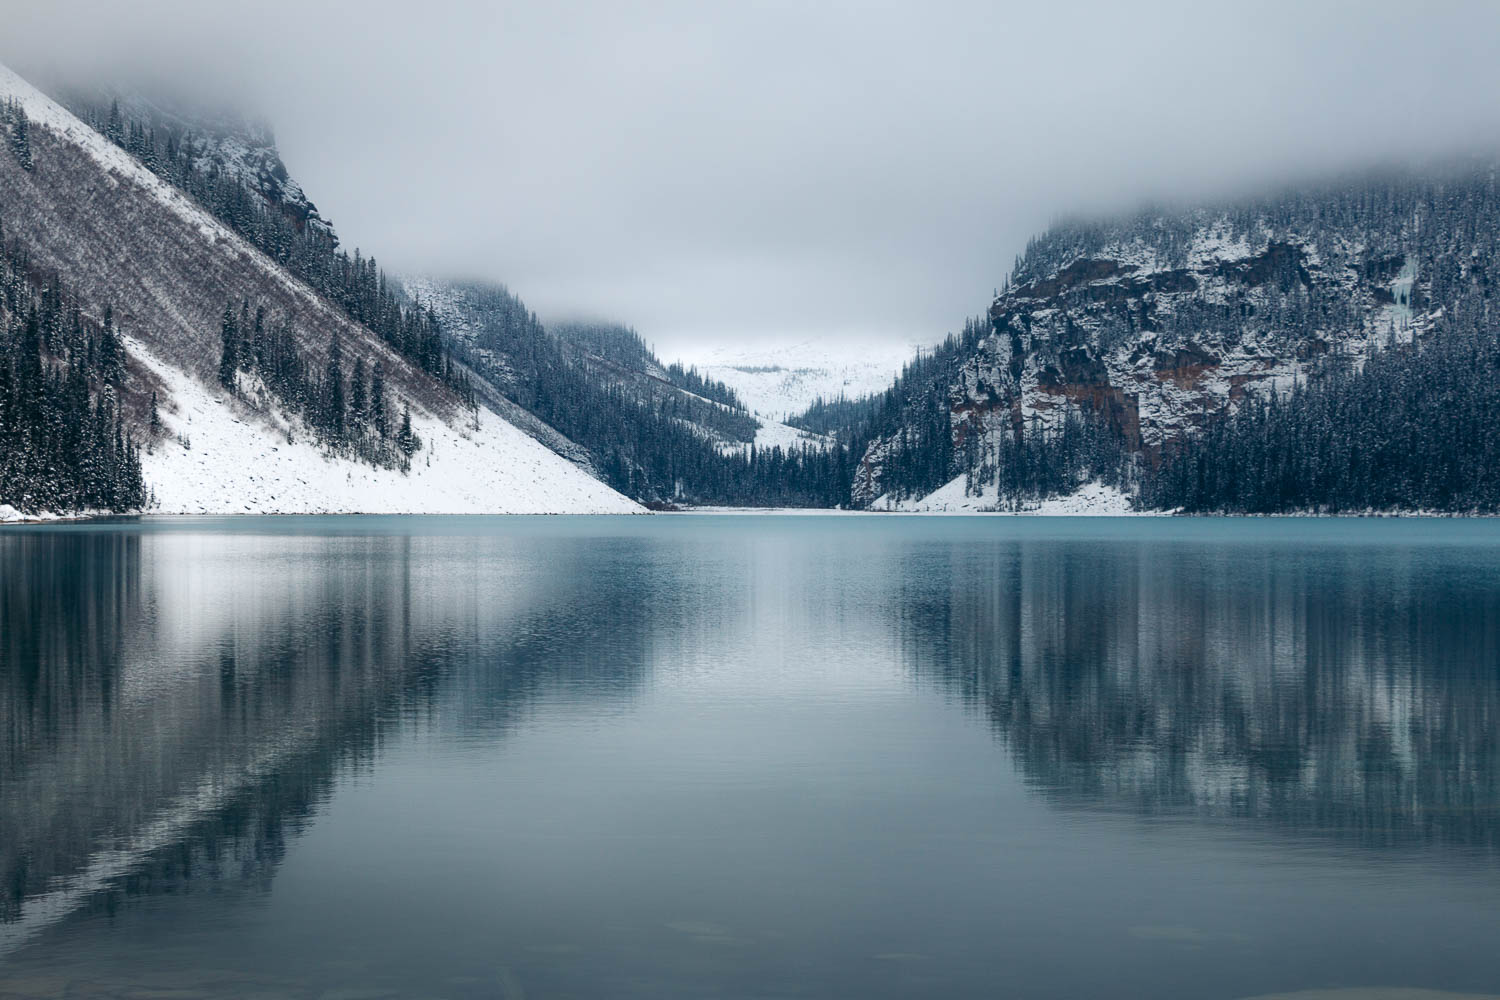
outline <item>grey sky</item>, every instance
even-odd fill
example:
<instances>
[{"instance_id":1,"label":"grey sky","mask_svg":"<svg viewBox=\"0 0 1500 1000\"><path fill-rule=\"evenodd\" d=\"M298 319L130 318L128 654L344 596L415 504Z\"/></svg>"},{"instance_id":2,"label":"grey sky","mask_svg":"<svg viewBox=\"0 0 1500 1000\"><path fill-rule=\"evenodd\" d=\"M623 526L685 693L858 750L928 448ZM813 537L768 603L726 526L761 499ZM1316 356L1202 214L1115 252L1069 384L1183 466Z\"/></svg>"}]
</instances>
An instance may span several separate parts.
<instances>
[{"instance_id":1,"label":"grey sky","mask_svg":"<svg viewBox=\"0 0 1500 1000\"><path fill-rule=\"evenodd\" d=\"M251 6L194 1L0 0L0 52L19 61L43 54L70 69L123 78L149 74L207 95L232 95L274 121L287 163L346 240L393 266L502 279L543 315L588 314L630 321L669 356L698 344L796 340L935 339L981 309L1029 235L1057 214L1127 207L1145 198L1190 196L1397 157L1493 146L1500 122L1500 3L976 3L442 2L262 0Z\"/></svg>"}]
</instances>

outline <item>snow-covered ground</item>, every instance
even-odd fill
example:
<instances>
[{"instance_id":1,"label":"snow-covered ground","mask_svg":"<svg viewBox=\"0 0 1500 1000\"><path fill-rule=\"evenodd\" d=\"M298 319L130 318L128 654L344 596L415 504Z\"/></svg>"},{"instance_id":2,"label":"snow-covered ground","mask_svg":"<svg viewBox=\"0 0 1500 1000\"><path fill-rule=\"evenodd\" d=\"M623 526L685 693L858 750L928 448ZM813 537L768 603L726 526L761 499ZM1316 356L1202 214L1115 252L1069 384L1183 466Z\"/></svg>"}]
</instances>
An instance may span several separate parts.
<instances>
[{"instance_id":1,"label":"snow-covered ground","mask_svg":"<svg viewBox=\"0 0 1500 1000\"><path fill-rule=\"evenodd\" d=\"M758 449L764 450L778 447L787 452L799 451L805 448L826 449L834 445L831 438L799 429L763 416L757 416L758 425L753 445ZM723 454L748 451L750 446L736 441L719 440L718 450Z\"/></svg>"},{"instance_id":2,"label":"snow-covered ground","mask_svg":"<svg viewBox=\"0 0 1500 1000\"><path fill-rule=\"evenodd\" d=\"M998 510L998 488L993 484L985 486L979 496L967 495L966 476L959 476L921 499L898 501L882 496L870 505L873 510L910 513L994 513L1039 516L1138 516L1142 513L1132 509L1130 497L1116 488L1095 482L1085 483L1071 495L1041 501L1017 511Z\"/></svg>"},{"instance_id":3,"label":"snow-covered ground","mask_svg":"<svg viewBox=\"0 0 1500 1000\"><path fill-rule=\"evenodd\" d=\"M720 347L688 352L681 357L682 364L694 366L705 377L728 384L754 414L777 422L805 411L816 399L857 398L884 391L922 346L916 343L852 345L845 351L834 351L809 341L790 345L749 347Z\"/></svg>"},{"instance_id":4,"label":"snow-covered ground","mask_svg":"<svg viewBox=\"0 0 1500 1000\"><path fill-rule=\"evenodd\" d=\"M923 498L897 502L883 496L870 505L869 512L940 515L945 514L987 514L1033 516L1084 517L1162 516L1164 512L1144 512L1133 510L1129 496L1115 488L1095 482L1083 484L1074 494L1035 503L1019 511L997 510L997 488L991 484L979 497L965 495L966 479L961 475ZM738 508L706 506L681 509L677 514L772 514L806 516L811 515L863 515L868 511L812 508Z\"/></svg>"},{"instance_id":5,"label":"snow-covered ground","mask_svg":"<svg viewBox=\"0 0 1500 1000\"><path fill-rule=\"evenodd\" d=\"M823 450L832 445L831 440L820 435L798 429L766 417L758 417L760 426L756 433L755 444L757 448L764 449L779 447L787 451L797 450L804 447L815 447Z\"/></svg>"},{"instance_id":6,"label":"snow-covered ground","mask_svg":"<svg viewBox=\"0 0 1500 1000\"><path fill-rule=\"evenodd\" d=\"M641 513L643 508L591 477L483 407L474 425L452 427L431 415L412 411L413 427L424 443L407 474L329 455L302 434L289 444L285 432L270 428L262 415L249 413L224 393L153 357L139 341L127 341L127 348L165 382L174 410L161 413L167 436L142 458L144 479L155 500L154 513L418 513L489 514L512 513Z\"/></svg>"}]
</instances>

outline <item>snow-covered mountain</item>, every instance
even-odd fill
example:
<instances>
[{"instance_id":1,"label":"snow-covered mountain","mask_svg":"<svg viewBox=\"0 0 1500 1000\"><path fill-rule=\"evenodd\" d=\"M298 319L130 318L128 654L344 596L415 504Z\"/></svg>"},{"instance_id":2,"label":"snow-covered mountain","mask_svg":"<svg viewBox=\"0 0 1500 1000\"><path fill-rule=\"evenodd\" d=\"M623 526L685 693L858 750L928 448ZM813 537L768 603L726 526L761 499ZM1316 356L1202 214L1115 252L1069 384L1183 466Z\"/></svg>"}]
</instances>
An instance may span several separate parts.
<instances>
[{"instance_id":1,"label":"snow-covered mountain","mask_svg":"<svg viewBox=\"0 0 1500 1000\"><path fill-rule=\"evenodd\" d=\"M0 98L21 109L29 123L29 162L0 154L0 211L5 239L25 250L37 275L56 275L84 315L97 319L110 309L126 352L122 407L150 442L140 461L156 510L164 512L635 512L641 508L523 433L485 405L471 410L464 399L284 269L133 157L8 69L0 66ZM231 393L223 387L221 321L227 307L244 303L261 312L312 372L335 371L335 342L345 365L380 371L392 396L410 408L412 440L421 442L406 471L319 446L300 415L249 372L236 376L244 390ZM154 392L161 430L148 434L143 425ZM225 161L226 168L267 162L249 151ZM282 177L279 197L303 196Z\"/></svg>"},{"instance_id":2,"label":"snow-covered mountain","mask_svg":"<svg viewBox=\"0 0 1500 1000\"><path fill-rule=\"evenodd\" d=\"M150 168L163 148L185 156L192 169L203 174L215 174L260 196L269 207L293 220L299 228L310 227L333 237L333 226L322 215L283 161L270 122L223 107L197 102L185 95L135 89L118 89L100 84L85 85L69 79L50 79L44 74L31 77L31 82L112 142L143 159Z\"/></svg>"},{"instance_id":3,"label":"snow-covered mountain","mask_svg":"<svg viewBox=\"0 0 1500 1000\"><path fill-rule=\"evenodd\" d=\"M752 412L778 423L803 412L816 400L857 399L887 390L901 369L925 345L915 342L905 344L873 343L837 351L811 342L751 347L715 347L685 353L682 362L695 367L703 376L728 384Z\"/></svg>"},{"instance_id":4,"label":"snow-covered mountain","mask_svg":"<svg viewBox=\"0 0 1500 1000\"><path fill-rule=\"evenodd\" d=\"M644 500L680 502L726 501L725 482L744 471L733 463L776 448L785 453L830 449L831 439L789 426L764 414L751 414L728 382L678 363L663 364L634 330L618 323L559 322L546 327L508 288L491 283L412 275L400 279L405 293L435 314L457 353L503 397L503 403L525 413L511 419L546 445Z\"/></svg>"},{"instance_id":5,"label":"snow-covered mountain","mask_svg":"<svg viewBox=\"0 0 1500 1000\"><path fill-rule=\"evenodd\" d=\"M904 390L901 416L875 429L863 448L851 492L855 504L900 504L960 481L970 500L995 496L996 475L1013 464L1020 448L1055 437L1072 417L1096 422L1149 472L1222 414L1351 372L1386 350L1412 361L1411 346L1438 334L1449 321L1480 322L1493 282L1496 241L1488 221L1500 208L1493 166L1467 162L1429 171L1372 173L1228 204L1060 224L1032 242L984 320L944 347ZM1349 449L1320 439L1319 447Z\"/></svg>"}]
</instances>

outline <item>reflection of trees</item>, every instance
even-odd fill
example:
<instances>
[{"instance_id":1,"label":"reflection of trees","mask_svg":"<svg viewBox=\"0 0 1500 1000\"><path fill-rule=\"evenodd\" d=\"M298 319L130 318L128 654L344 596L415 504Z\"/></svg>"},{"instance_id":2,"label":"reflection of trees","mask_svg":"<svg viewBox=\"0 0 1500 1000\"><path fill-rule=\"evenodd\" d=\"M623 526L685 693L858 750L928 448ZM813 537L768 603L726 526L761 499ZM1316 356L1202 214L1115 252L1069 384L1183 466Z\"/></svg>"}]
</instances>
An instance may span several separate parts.
<instances>
[{"instance_id":1,"label":"reflection of trees","mask_svg":"<svg viewBox=\"0 0 1500 1000\"><path fill-rule=\"evenodd\" d=\"M651 597L652 584L630 579L599 581L557 559L587 560L586 548L561 553L501 540L229 535L206 540L189 535L76 532L0 535L0 820L0 953L46 922L80 906L111 905L124 894L179 890L197 881L261 883L273 873L289 836L311 817L343 765L369 760L400 721L437 711L449 689L462 724L502 728L528 698L584 669L609 679L602 689L627 694L642 678L651 619L623 611Z\"/></svg>"},{"instance_id":2,"label":"reflection of trees","mask_svg":"<svg viewBox=\"0 0 1500 1000\"><path fill-rule=\"evenodd\" d=\"M1261 821L1378 846L1425 842L1500 850L1500 555L1455 550L1354 547L1308 552L1286 547L1019 543L946 587L911 594L903 637L917 669L983 710L1038 790L1061 799Z\"/></svg>"}]
</instances>

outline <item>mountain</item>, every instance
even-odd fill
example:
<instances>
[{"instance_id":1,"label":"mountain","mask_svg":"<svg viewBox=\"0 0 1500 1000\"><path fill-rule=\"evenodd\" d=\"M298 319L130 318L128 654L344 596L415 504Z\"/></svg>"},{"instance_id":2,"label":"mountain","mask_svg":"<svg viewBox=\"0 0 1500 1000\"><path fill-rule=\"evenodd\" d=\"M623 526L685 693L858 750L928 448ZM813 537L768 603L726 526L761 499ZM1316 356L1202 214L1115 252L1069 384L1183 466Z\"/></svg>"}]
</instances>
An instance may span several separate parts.
<instances>
[{"instance_id":1,"label":"mountain","mask_svg":"<svg viewBox=\"0 0 1500 1000\"><path fill-rule=\"evenodd\" d=\"M288 177L269 188L262 180L286 172L247 145L234 156L224 135L207 145L162 138L137 123L121 139L142 155L131 154L2 66L0 88L8 153L0 154L0 223L14 281L0 313L8 381L0 380L0 433L10 474L0 484L0 504L35 512L46 498L94 497L98 452L49 429L39 412L64 378L103 426L113 419L120 478L129 479L129 458L137 459L147 509L165 512L626 512L640 509L480 403L468 373L445 354L431 317L396 300L372 260L335 251L336 238ZM66 455L81 470L44 468L35 455ZM99 344L122 351L117 365L103 369L97 362Z\"/></svg>"},{"instance_id":2,"label":"mountain","mask_svg":"<svg viewBox=\"0 0 1500 1000\"><path fill-rule=\"evenodd\" d=\"M825 436L750 414L732 387L687 365L662 363L634 329L614 322L568 322L545 326L514 293L497 284L413 276L401 279L405 293L436 317L452 353L480 378L475 386L493 388L499 408L512 407L527 414L511 418L547 445L631 497L648 504L706 504L740 506L833 506L846 495L847 455Z\"/></svg>"},{"instance_id":3,"label":"mountain","mask_svg":"<svg viewBox=\"0 0 1500 1000\"><path fill-rule=\"evenodd\" d=\"M269 128L232 116L202 115L130 95L70 94L71 113L10 72L0 74L0 518L52 511L638 511L638 504L1117 512L1132 509L1235 512L1500 511L1500 442L1489 415L1500 409L1500 348L1493 308L1500 202L1491 161L1355 175L1241 200L1060 223L1031 242L985 314L901 364L873 347L851 362L814 346L712 352L665 365L633 328L615 323L542 323L513 292L493 283L388 277L371 256L349 251L284 165Z\"/></svg>"},{"instance_id":4,"label":"mountain","mask_svg":"<svg viewBox=\"0 0 1500 1000\"><path fill-rule=\"evenodd\" d=\"M1486 509L1500 501L1493 478L1487 416L1495 382L1496 326L1491 312L1500 247L1500 197L1493 163L1475 161L1424 170L1376 172L1231 203L1060 224L1030 244L986 315L912 365L865 421L859 459L850 496L858 506L906 503L941 489L1003 505L1072 492L1083 482L1098 481L1139 495L1143 505L1211 510L1365 509L1376 508Z\"/></svg>"}]
</instances>

